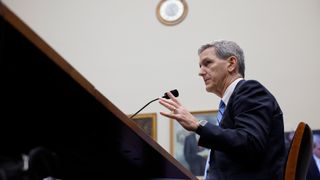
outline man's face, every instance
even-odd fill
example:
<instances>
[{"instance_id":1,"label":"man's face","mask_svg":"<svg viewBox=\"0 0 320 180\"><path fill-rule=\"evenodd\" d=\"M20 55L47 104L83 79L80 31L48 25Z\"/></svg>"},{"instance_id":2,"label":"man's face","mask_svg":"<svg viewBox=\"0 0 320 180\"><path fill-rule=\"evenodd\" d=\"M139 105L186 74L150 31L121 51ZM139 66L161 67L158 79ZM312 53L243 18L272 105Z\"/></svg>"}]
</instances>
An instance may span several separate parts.
<instances>
[{"instance_id":1,"label":"man's face","mask_svg":"<svg viewBox=\"0 0 320 180\"><path fill-rule=\"evenodd\" d=\"M216 55L215 49L212 47L204 50L200 55L200 59L199 63L200 69L199 76L201 76L205 83L206 87L206 91L214 93L220 97L222 97L224 92L223 92L225 87L228 85L226 85L226 81L228 74L228 68L227 70L228 64L229 64L227 60L219 59Z\"/></svg>"},{"instance_id":2,"label":"man's face","mask_svg":"<svg viewBox=\"0 0 320 180\"><path fill-rule=\"evenodd\" d=\"M320 138L318 137L315 141L314 145L313 152L316 157L320 158Z\"/></svg>"}]
</instances>

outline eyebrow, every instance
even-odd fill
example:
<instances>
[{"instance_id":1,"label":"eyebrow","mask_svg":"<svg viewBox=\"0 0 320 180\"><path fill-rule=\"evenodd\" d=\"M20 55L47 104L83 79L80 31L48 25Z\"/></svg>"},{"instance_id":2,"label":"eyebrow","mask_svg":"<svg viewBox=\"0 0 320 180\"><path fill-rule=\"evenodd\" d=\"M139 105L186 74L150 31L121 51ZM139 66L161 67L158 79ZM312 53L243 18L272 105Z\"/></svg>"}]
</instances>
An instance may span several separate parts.
<instances>
[{"instance_id":1,"label":"eyebrow","mask_svg":"<svg viewBox=\"0 0 320 180\"><path fill-rule=\"evenodd\" d=\"M204 59L200 61L199 66L200 68L202 64L206 64L208 61L212 61L212 59L211 59L207 57L208 58L204 58Z\"/></svg>"}]
</instances>

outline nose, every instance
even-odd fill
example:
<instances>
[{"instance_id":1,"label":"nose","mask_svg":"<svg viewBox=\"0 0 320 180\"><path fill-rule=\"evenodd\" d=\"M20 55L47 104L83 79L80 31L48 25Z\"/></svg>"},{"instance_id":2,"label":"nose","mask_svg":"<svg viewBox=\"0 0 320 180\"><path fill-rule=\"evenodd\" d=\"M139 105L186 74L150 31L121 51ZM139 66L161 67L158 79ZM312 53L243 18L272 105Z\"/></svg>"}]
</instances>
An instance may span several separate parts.
<instances>
[{"instance_id":1,"label":"nose","mask_svg":"<svg viewBox=\"0 0 320 180\"><path fill-rule=\"evenodd\" d=\"M200 69L198 75L201 76L205 75L206 72L203 67L200 67Z\"/></svg>"}]
</instances>

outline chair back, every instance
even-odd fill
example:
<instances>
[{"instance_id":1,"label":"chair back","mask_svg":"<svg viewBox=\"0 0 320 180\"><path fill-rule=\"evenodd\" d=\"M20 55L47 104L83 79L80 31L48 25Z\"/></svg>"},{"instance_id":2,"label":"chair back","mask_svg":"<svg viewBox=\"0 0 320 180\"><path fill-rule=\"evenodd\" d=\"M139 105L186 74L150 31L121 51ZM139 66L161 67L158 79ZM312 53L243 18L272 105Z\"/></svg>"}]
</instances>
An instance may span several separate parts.
<instances>
[{"instance_id":1,"label":"chair back","mask_svg":"<svg viewBox=\"0 0 320 180\"><path fill-rule=\"evenodd\" d=\"M294 135L287 155L287 159L285 164L284 175L284 180L305 180L312 155L313 139L312 131L310 127L306 123L302 122L300 122L297 127L294 133Z\"/></svg>"}]
</instances>

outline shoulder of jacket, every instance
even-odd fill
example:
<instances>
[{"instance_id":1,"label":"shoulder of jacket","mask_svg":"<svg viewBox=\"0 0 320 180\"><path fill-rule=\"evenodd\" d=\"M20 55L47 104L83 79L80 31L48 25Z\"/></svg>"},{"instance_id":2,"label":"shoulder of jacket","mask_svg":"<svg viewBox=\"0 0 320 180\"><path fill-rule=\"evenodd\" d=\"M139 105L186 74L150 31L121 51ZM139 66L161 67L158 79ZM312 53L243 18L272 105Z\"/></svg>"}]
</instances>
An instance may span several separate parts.
<instances>
[{"instance_id":1,"label":"shoulder of jacket","mask_svg":"<svg viewBox=\"0 0 320 180\"><path fill-rule=\"evenodd\" d=\"M245 85L245 87L251 86L256 87L260 87L258 86L262 87L260 86L264 87L259 81L255 80L243 80L239 82L237 86L240 87L240 86Z\"/></svg>"}]
</instances>

